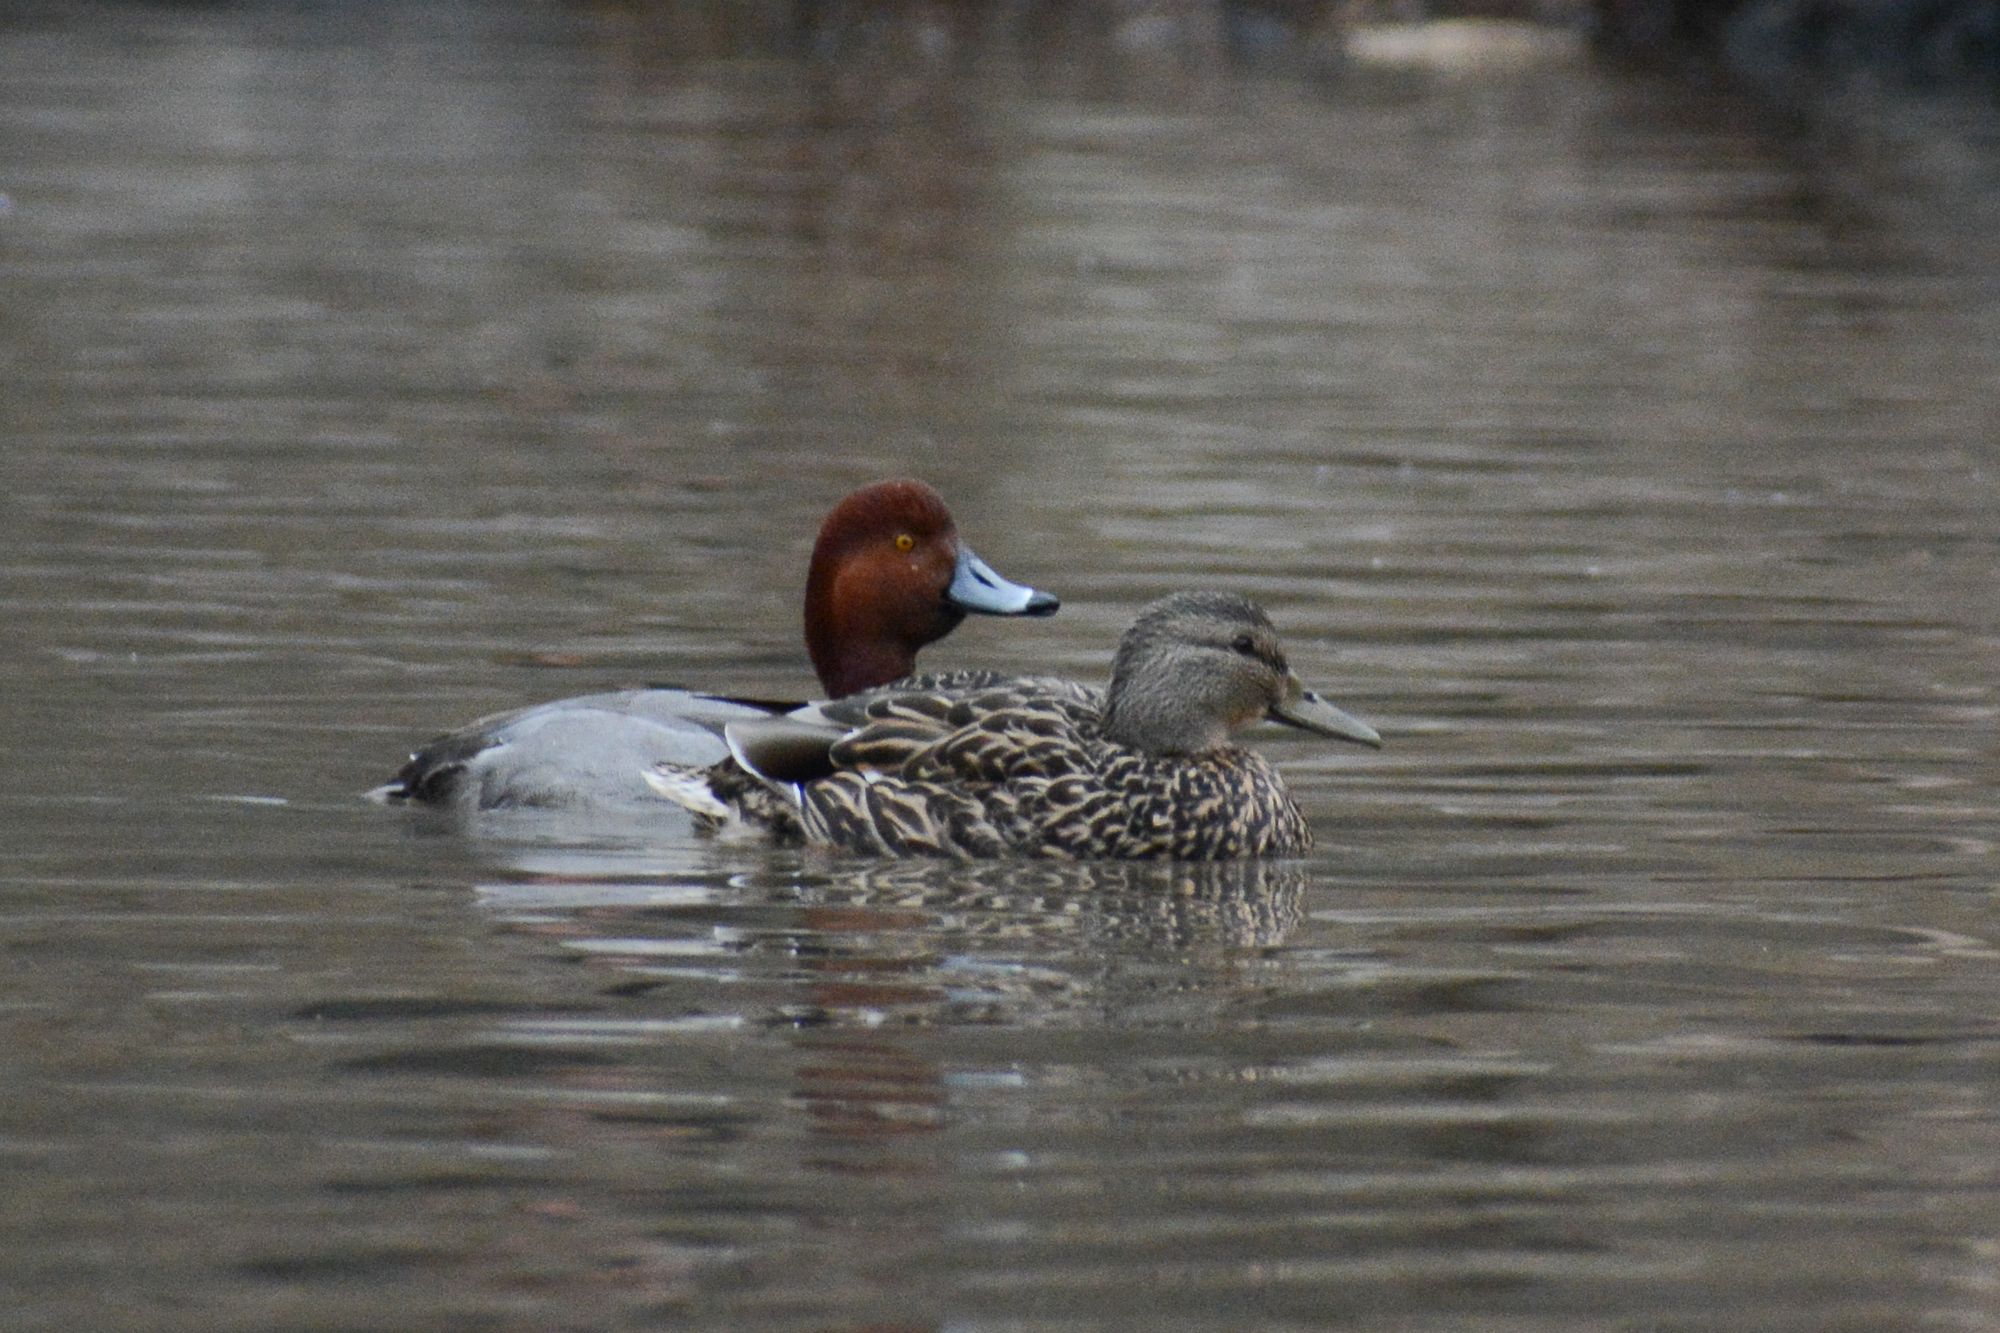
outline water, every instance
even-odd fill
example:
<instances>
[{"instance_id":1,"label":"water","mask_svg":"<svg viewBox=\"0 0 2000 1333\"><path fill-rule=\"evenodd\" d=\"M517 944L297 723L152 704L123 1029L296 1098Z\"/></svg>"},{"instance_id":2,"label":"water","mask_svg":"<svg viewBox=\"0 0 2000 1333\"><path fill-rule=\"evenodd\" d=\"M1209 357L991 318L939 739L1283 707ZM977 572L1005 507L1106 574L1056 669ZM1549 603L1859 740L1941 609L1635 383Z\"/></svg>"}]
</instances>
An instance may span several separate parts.
<instances>
[{"instance_id":1,"label":"water","mask_svg":"<svg viewBox=\"0 0 2000 1333\"><path fill-rule=\"evenodd\" d=\"M1241 68L1205 38L1005 18L851 29L828 62L787 54L774 20L523 7L156 7L20 10L0 25L2 405L0 839L0 1271L11 1329L912 1328L1856 1329L2000 1327L1994 782L1996 286L1981 182L1842 157L1709 88L1594 71L1559 42L1514 42L1490 62ZM359 801L414 742L493 708L640 680L803 692L796 599L816 517L845 488L899 471L933 479L996 567L1066 597L1055 621L969 624L928 660L1101 675L1114 636L1145 598L1187 584L1240 588L1268 604L1307 679L1389 735L1381 754L1266 737L1319 831L1309 860L1226 868L884 865L706 844L671 830L502 820L472 838Z\"/></svg>"}]
</instances>

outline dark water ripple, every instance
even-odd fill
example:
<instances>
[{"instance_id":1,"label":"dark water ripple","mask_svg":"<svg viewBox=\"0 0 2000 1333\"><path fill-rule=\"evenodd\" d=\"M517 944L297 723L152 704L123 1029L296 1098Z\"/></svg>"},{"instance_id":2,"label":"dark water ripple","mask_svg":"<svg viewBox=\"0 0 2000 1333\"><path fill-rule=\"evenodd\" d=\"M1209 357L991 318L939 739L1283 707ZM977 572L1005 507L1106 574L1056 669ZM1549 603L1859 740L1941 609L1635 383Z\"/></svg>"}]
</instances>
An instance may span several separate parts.
<instances>
[{"instance_id":1,"label":"dark water ripple","mask_svg":"<svg viewBox=\"0 0 2000 1333\"><path fill-rule=\"evenodd\" d=\"M1161 26L938 16L847 32L816 62L750 11L384 6L311 14L248 7L27 8L0 20L5 395L0 395L0 960L0 1275L13 1328L791 1328L1976 1329L1997 1325L1995 749L1994 265L1964 183L1858 171L1716 92L1596 72L1559 36L1352 67L1330 84L1230 65L1211 41ZM935 660L1095 675L1138 602L1189 583L1241 587L1271 607L1303 671L1390 737L1379 756L1264 736L1316 824L1310 859L1237 868L885 865L704 843L671 826L508 818L462 833L357 801L431 730L525 700L649 679L798 692L797 581L818 510L853 483L906 470L939 482L983 555L1066 599L1053 622L966 625Z\"/></svg>"}]
</instances>

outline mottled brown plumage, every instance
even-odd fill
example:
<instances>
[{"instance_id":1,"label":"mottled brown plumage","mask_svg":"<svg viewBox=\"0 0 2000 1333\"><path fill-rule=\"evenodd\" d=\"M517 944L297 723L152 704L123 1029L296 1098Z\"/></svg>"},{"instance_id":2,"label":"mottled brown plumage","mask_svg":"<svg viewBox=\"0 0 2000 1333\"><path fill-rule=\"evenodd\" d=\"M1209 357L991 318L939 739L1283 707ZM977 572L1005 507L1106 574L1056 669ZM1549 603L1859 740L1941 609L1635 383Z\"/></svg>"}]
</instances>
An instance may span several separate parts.
<instances>
[{"instance_id":1,"label":"mottled brown plumage","mask_svg":"<svg viewBox=\"0 0 2000 1333\"><path fill-rule=\"evenodd\" d=\"M1308 693L1291 673L1267 618L1248 600L1224 594L1177 594L1148 607L1122 641L1106 693L1052 678L1002 678L985 672L918 678L821 706L812 724L824 728L825 755L808 754L811 775L788 776L766 761L779 753L754 723L729 731L736 759L700 775L678 769L661 774L660 790L712 815L719 808L785 836L878 855L980 857L1014 854L1059 858L1219 860L1298 853L1312 845L1309 827L1269 762L1228 742L1233 730L1265 716L1337 737L1379 745L1375 732ZM800 733L795 722L784 737L786 763L798 762Z\"/></svg>"}]
</instances>

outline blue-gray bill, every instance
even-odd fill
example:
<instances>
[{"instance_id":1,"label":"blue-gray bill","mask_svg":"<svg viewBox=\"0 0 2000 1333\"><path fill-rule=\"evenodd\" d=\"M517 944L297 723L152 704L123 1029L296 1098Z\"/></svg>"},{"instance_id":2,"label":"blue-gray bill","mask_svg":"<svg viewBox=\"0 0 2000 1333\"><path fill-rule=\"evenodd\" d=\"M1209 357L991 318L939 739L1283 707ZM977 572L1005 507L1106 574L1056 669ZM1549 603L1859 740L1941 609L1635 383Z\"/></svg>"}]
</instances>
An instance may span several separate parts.
<instances>
[{"instance_id":1,"label":"blue-gray bill","mask_svg":"<svg viewBox=\"0 0 2000 1333\"><path fill-rule=\"evenodd\" d=\"M1342 710L1311 691L1300 689L1292 697L1270 709L1268 715L1271 720L1321 735L1353 742L1379 749L1383 743L1381 735L1372 727Z\"/></svg>"},{"instance_id":2,"label":"blue-gray bill","mask_svg":"<svg viewBox=\"0 0 2000 1333\"><path fill-rule=\"evenodd\" d=\"M946 600L963 610L980 614L1046 616L1055 613L1061 604L1054 595L1008 581L991 568L967 546L960 544L953 578L946 591Z\"/></svg>"}]
</instances>

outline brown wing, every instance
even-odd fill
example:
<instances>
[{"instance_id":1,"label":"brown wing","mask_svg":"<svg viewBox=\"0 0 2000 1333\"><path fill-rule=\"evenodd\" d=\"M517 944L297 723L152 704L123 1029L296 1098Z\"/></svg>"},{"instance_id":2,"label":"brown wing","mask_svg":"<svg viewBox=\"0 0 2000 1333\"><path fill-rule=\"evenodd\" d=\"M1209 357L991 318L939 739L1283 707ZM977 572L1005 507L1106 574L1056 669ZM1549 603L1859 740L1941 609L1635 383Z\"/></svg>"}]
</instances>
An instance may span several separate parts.
<instances>
[{"instance_id":1,"label":"brown wing","mask_svg":"<svg viewBox=\"0 0 2000 1333\"><path fill-rule=\"evenodd\" d=\"M950 755L979 753L1006 745L1002 734L1053 735L1067 728L1094 726L1100 700L1095 692L1065 681L1041 678L1003 678L982 688L902 690L894 686L820 707L821 715L854 728L832 748L831 757L838 768L943 780L994 780L991 760L976 771L958 772ZM961 737L958 749L933 757L933 748ZM987 677L992 673L962 673L956 678ZM977 735L983 728L989 734L983 742Z\"/></svg>"},{"instance_id":2,"label":"brown wing","mask_svg":"<svg viewBox=\"0 0 2000 1333\"><path fill-rule=\"evenodd\" d=\"M1088 707L1101 707L1102 691L1057 677L1011 676L984 669L912 676L885 686L817 704L815 712L829 721L855 727L895 712L929 716L969 699L1006 695L1022 700L1033 698L1062 699Z\"/></svg>"},{"instance_id":3,"label":"brown wing","mask_svg":"<svg viewBox=\"0 0 2000 1333\"><path fill-rule=\"evenodd\" d=\"M866 722L832 748L838 772L803 789L804 817L809 834L854 850L877 853L982 856L999 855L1022 840L1014 783L1074 772L1098 730L1098 705L1092 693L1068 686L1052 691L1036 681L1008 681L997 687L953 696L935 690L913 694L884 692L860 708Z\"/></svg>"},{"instance_id":4,"label":"brown wing","mask_svg":"<svg viewBox=\"0 0 2000 1333\"><path fill-rule=\"evenodd\" d=\"M1309 830L1272 765L1253 753L1233 748L1194 757L1153 757L1109 742L1100 734L1101 695L1066 682L999 679L960 672L963 689L890 687L834 705L848 711L854 730L832 747L837 773L805 786L801 816L808 838L871 854L985 857L1014 853L1056 858L1217 860L1298 853L1312 845Z\"/></svg>"}]
</instances>

